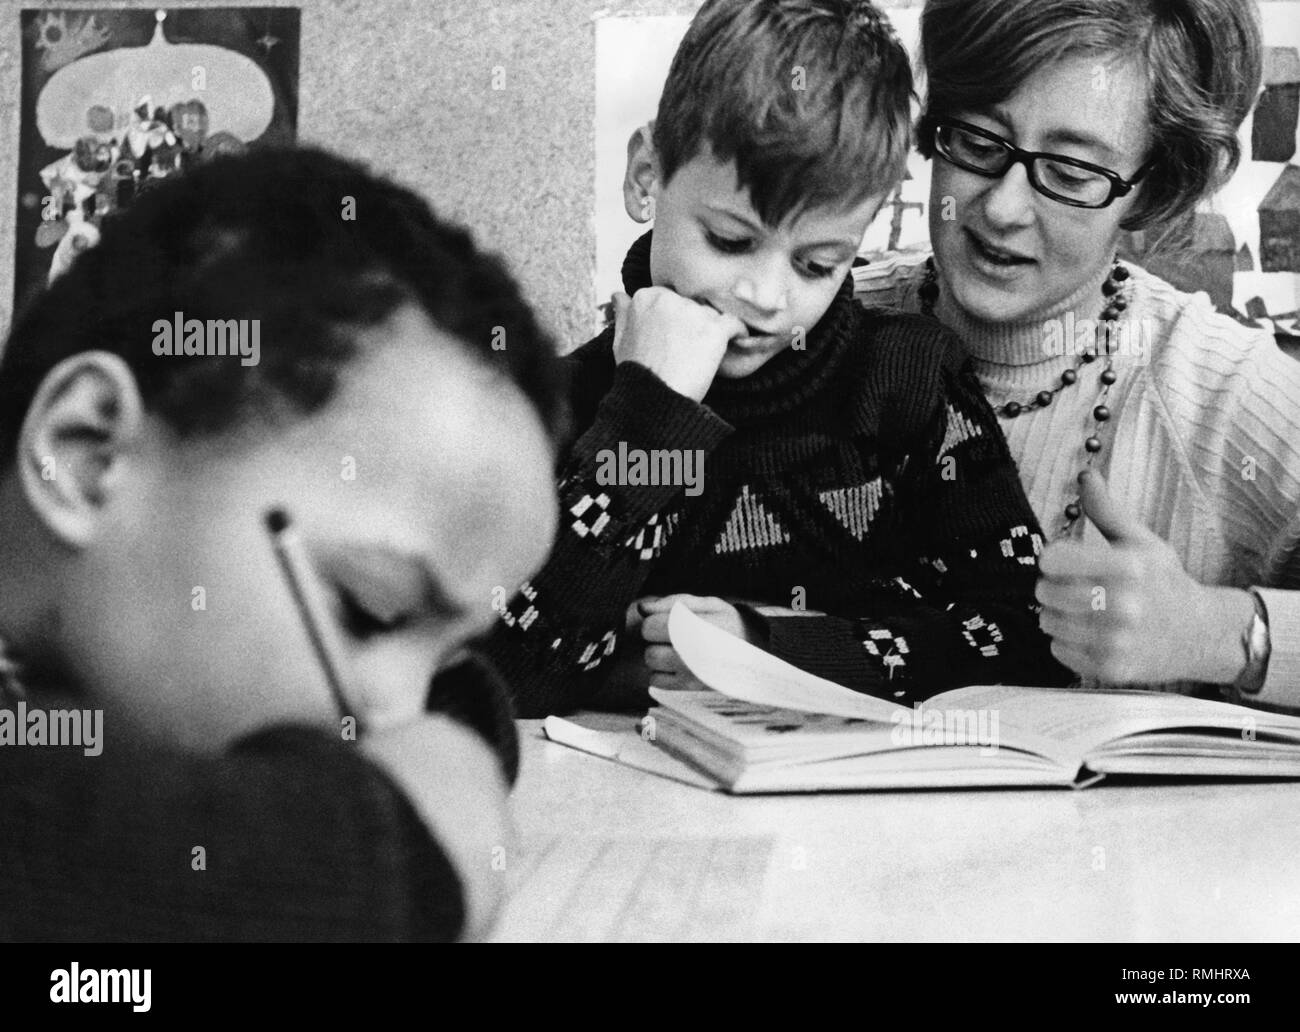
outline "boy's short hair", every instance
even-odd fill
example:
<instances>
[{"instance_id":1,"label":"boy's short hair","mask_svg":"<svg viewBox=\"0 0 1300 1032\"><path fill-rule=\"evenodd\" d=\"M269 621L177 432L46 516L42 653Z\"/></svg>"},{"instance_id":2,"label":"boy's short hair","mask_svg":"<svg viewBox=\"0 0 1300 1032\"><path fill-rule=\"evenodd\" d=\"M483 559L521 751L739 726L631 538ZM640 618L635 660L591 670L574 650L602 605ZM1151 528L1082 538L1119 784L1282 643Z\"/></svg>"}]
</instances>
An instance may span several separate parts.
<instances>
[{"instance_id":1,"label":"boy's short hair","mask_svg":"<svg viewBox=\"0 0 1300 1032\"><path fill-rule=\"evenodd\" d=\"M933 156L933 119L997 105L1011 97L1034 73L1078 55L1139 59L1144 67L1154 167L1143 182L1138 200L1121 225L1125 230L1164 227L1190 217L1198 201L1226 182L1241 160L1237 131L1256 99L1262 75L1262 43L1257 8L1251 0L927 0L921 19L921 57L929 93L919 133L919 148L926 158Z\"/></svg>"},{"instance_id":2,"label":"boy's short hair","mask_svg":"<svg viewBox=\"0 0 1300 1032\"><path fill-rule=\"evenodd\" d=\"M556 352L501 262L478 251L466 231L441 222L416 194L327 152L305 149L262 149L216 161L154 187L105 224L100 242L77 257L68 271L30 301L17 318L0 361L0 471L14 462L22 420L42 380L62 359L96 349L118 355L134 373L145 407L182 436L217 434L257 416L309 415L332 399L342 370L358 351L356 329L379 325L404 304L415 304L437 326L516 383L553 434L561 433L566 418ZM250 366L229 357L170 357L153 354L154 320L171 318L179 310L186 319L260 319L260 361Z\"/></svg>"},{"instance_id":3,"label":"boy's short hair","mask_svg":"<svg viewBox=\"0 0 1300 1032\"><path fill-rule=\"evenodd\" d=\"M665 184L685 164L710 148L717 161L735 160L740 185L748 189L756 212L767 225L778 225L791 215L813 207L847 208L894 187L901 180L911 142L912 74L907 54L885 17L866 0L708 0L695 16L674 57L660 101L653 136Z\"/></svg>"}]
</instances>

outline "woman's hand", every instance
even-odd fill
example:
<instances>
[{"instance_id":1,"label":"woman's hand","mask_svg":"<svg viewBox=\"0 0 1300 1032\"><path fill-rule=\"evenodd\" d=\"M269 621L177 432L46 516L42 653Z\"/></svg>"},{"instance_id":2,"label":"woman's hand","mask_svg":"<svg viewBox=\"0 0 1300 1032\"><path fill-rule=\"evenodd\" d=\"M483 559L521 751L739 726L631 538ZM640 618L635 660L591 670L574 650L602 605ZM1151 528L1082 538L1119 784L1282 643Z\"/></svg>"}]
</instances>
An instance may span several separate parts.
<instances>
[{"instance_id":1,"label":"woman's hand","mask_svg":"<svg viewBox=\"0 0 1300 1032\"><path fill-rule=\"evenodd\" d=\"M1254 614L1253 601L1245 590L1201 586L1186 573L1172 547L1126 512L1112 497L1101 475L1089 472L1080 476L1082 509L1107 539L1107 545L1086 545L1072 541L1051 543L1040 559L1041 578L1035 594L1044 608L1039 618L1042 630L1053 638L1052 655L1079 675L1115 684L1154 684L1185 679L1230 684L1246 664L1241 639Z\"/></svg>"},{"instance_id":2,"label":"woman's hand","mask_svg":"<svg viewBox=\"0 0 1300 1032\"><path fill-rule=\"evenodd\" d=\"M634 634L639 633L645 643L644 662L653 686L676 689L702 689L706 687L690 671L670 643L668 628L669 613L675 603L681 601L697 615L717 627L746 641L750 640L744 620L736 607L720 598L679 594L662 597L648 597L637 601L628 609L627 630Z\"/></svg>"}]
</instances>

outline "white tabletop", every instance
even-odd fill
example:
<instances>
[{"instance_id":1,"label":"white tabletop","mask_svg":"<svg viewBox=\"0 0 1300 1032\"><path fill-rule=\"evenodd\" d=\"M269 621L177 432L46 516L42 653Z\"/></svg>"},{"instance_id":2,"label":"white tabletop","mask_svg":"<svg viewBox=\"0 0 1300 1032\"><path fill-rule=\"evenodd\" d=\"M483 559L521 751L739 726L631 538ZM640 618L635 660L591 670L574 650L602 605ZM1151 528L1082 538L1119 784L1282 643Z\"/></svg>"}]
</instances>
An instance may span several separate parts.
<instances>
[{"instance_id":1,"label":"white tabletop","mask_svg":"<svg viewBox=\"0 0 1300 1032\"><path fill-rule=\"evenodd\" d=\"M941 791L735 797L669 781L546 741L538 721L520 721L524 765L513 799L522 845L506 862L513 894L493 937L499 941L743 939L778 940L1295 940L1300 933L1300 782L1155 782L1099 785L1086 789ZM602 730L632 725L634 717L587 714L574 719Z\"/></svg>"}]
</instances>

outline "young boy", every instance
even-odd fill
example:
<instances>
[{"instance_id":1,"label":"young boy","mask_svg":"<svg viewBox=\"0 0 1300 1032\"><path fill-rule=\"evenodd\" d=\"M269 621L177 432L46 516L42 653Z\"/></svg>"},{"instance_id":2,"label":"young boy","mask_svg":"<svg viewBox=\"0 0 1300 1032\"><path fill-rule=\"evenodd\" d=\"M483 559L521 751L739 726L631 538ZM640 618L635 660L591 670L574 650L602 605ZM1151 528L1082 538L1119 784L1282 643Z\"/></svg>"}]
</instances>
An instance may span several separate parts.
<instances>
[{"instance_id":1,"label":"young boy","mask_svg":"<svg viewBox=\"0 0 1300 1032\"><path fill-rule=\"evenodd\" d=\"M905 52L881 15L864 0L709 0L695 17L673 60L655 122L632 134L623 193L630 216L655 227L632 247L622 270L627 293L614 296L615 325L571 356L578 438L562 461L560 530L553 556L504 611L489 648L525 716L592 703L633 665L635 685L689 686L693 681L667 640L666 611L679 596L718 625L833 681L908 703L957 684L979 682L1057 683L1065 679L1038 627L1033 593L1042 539L997 425L956 339L930 320L863 310L853 302L849 269L868 224L901 175L908 148L912 79ZM765 616L754 603L805 611L805 615Z\"/></svg>"},{"instance_id":2,"label":"young boy","mask_svg":"<svg viewBox=\"0 0 1300 1032\"><path fill-rule=\"evenodd\" d=\"M552 350L507 274L409 192L322 152L268 152L217 161L144 194L15 323L0 366L0 585L0 938L80 941L134 939L447 939L483 931L502 890L492 852L509 844L505 789L517 756L507 700L481 671L457 659L466 641L490 624L492 586L528 575L543 560L554 522L553 434L564 416ZM265 515L278 508L291 516L344 671L342 700L333 698L266 529ZM89 743L52 745L49 729L75 715ZM489 342L504 328L510 347L495 352ZM185 340L164 339L178 322ZM214 326L230 346L214 347Z\"/></svg>"}]
</instances>

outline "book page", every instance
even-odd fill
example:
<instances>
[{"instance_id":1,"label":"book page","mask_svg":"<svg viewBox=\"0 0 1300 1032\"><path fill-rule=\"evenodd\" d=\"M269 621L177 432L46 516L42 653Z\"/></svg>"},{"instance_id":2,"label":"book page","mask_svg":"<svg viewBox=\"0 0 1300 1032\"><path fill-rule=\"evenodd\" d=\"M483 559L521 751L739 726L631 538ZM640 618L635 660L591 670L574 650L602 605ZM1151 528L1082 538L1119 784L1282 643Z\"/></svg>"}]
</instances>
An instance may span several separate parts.
<instances>
[{"instance_id":1,"label":"book page","mask_svg":"<svg viewBox=\"0 0 1300 1032\"><path fill-rule=\"evenodd\" d=\"M802 670L757 647L710 624L678 602L669 613L669 637L681 658L699 680L723 695L762 706L878 722L892 727L920 728L914 709L862 694ZM1036 753L1073 772L1080 766L1080 755L1073 747L1043 735L1022 724L1017 710L1015 727L1000 719L996 745ZM951 699L947 707L957 707L956 693L948 692L922 707L935 711L941 709L938 699ZM970 705L963 700L960 708Z\"/></svg>"},{"instance_id":2,"label":"book page","mask_svg":"<svg viewBox=\"0 0 1300 1032\"><path fill-rule=\"evenodd\" d=\"M1197 699L1171 693L1139 690L1093 690L1004 686L972 686L945 693L931 701L938 704L999 708L1013 716L1016 727L1057 740L1086 755L1117 739L1149 731L1202 728L1238 732L1242 742L1254 743L1256 736L1264 731L1293 736L1300 744L1300 718L1279 715L1214 700Z\"/></svg>"},{"instance_id":3,"label":"book page","mask_svg":"<svg viewBox=\"0 0 1300 1032\"><path fill-rule=\"evenodd\" d=\"M751 644L714 626L694 613L681 601L673 606L669 616L669 635L674 648L695 676L703 683L727 696L756 704L811 713L895 723L897 714L909 717L911 710L872 696L865 695L806 672Z\"/></svg>"}]
</instances>

